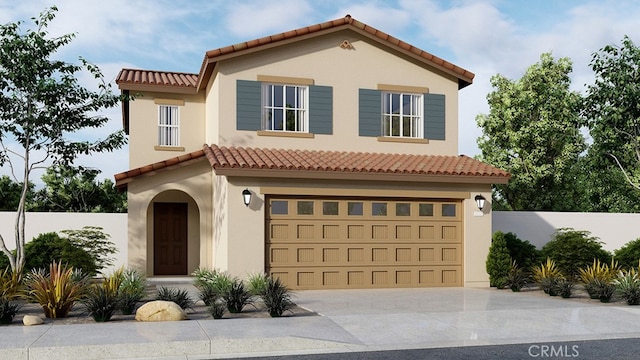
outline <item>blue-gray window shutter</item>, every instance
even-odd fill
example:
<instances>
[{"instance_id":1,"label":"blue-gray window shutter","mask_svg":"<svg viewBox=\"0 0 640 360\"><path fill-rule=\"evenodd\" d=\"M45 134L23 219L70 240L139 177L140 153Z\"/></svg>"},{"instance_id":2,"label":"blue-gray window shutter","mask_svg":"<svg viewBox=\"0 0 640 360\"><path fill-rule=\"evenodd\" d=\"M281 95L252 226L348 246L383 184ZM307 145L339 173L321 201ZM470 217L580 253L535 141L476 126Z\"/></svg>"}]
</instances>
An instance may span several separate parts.
<instances>
[{"instance_id":1,"label":"blue-gray window shutter","mask_svg":"<svg viewBox=\"0 0 640 360\"><path fill-rule=\"evenodd\" d=\"M424 139L441 140L445 140L445 94L424 94Z\"/></svg>"},{"instance_id":2,"label":"blue-gray window shutter","mask_svg":"<svg viewBox=\"0 0 640 360\"><path fill-rule=\"evenodd\" d=\"M237 80L236 88L237 90L236 102L237 124L237 130L261 130L262 104L262 87L261 82L241 80Z\"/></svg>"},{"instance_id":3,"label":"blue-gray window shutter","mask_svg":"<svg viewBox=\"0 0 640 360\"><path fill-rule=\"evenodd\" d=\"M332 134L333 114L333 94L332 87L328 86L309 86L309 132L316 134Z\"/></svg>"},{"instance_id":4,"label":"blue-gray window shutter","mask_svg":"<svg viewBox=\"0 0 640 360\"><path fill-rule=\"evenodd\" d=\"M376 137L381 136L382 106L382 98L380 90L359 89L359 136L365 136Z\"/></svg>"}]
</instances>

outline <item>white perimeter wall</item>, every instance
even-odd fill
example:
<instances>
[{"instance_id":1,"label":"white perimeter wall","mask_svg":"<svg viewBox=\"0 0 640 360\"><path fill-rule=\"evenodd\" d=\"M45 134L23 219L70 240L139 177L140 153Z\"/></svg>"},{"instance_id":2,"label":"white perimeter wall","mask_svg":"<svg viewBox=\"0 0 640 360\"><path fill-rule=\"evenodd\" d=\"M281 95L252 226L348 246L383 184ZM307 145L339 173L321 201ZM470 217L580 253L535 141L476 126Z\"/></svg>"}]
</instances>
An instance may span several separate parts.
<instances>
[{"instance_id":1,"label":"white perimeter wall","mask_svg":"<svg viewBox=\"0 0 640 360\"><path fill-rule=\"evenodd\" d=\"M599 238L603 243L603 248L610 251L618 249L628 242L640 238L640 214L602 213L570 213L548 212L508 212L494 211L492 219L493 232L499 231L515 233L520 239L527 240L540 249L551 237L557 228L572 228L576 230L583 230L590 231L592 235Z\"/></svg>"},{"instance_id":2,"label":"white perimeter wall","mask_svg":"<svg viewBox=\"0 0 640 360\"><path fill-rule=\"evenodd\" d=\"M103 273L108 274L113 270L125 265L127 260L127 213L80 213L28 212L26 215L25 235L27 242L40 234L50 232L58 232L62 230L77 230L81 229L85 226L94 226L103 228L103 232L110 235L110 239L116 246L120 250L114 255L115 259L114 266L103 270ZM15 232L14 227L16 216L16 212L0 212L0 233L3 237L8 248L11 250L15 249Z\"/></svg>"}]
</instances>

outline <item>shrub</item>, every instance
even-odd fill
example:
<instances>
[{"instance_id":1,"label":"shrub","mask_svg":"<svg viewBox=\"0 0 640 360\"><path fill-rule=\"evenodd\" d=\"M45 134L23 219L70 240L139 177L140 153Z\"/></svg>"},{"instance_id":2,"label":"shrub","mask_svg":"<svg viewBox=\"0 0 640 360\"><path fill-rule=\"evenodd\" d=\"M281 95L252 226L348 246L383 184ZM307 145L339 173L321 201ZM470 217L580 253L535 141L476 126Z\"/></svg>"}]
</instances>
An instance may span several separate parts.
<instances>
[{"instance_id":1,"label":"shrub","mask_svg":"<svg viewBox=\"0 0 640 360\"><path fill-rule=\"evenodd\" d=\"M522 269L530 269L534 265L540 262L540 251L536 249L536 247L528 241L519 239L514 233L509 232L503 235L506 241L506 245L511 259L517 262Z\"/></svg>"},{"instance_id":2,"label":"shrub","mask_svg":"<svg viewBox=\"0 0 640 360\"><path fill-rule=\"evenodd\" d=\"M81 300L90 315L97 322L105 322L110 320L118 307L118 294L103 283L102 285L95 285L89 288L85 297Z\"/></svg>"},{"instance_id":3,"label":"shrub","mask_svg":"<svg viewBox=\"0 0 640 360\"><path fill-rule=\"evenodd\" d=\"M134 314L136 303L144 298L147 285L147 280L141 273L134 269L128 269L123 272L121 281L118 292L118 300L120 309L124 315Z\"/></svg>"},{"instance_id":4,"label":"shrub","mask_svg":"<svg viewBox=\"0 0 640 360\"><path fill-rule=\"evenodd\" d=\"M226 307L225 303L221 300L220 299L216 299L213 303L208 306L209 311L213 318L215 319L219 319L223 317Z\"/></svg>"},{"instance_id":5,"label":"shrub","mask_svg":"<svg viewBox=\"0 0 640 360\"><path fill-rule=\"evenodd\" d=\"M592 264L579 270L579 279L583 284L585 289L592 299L599 299L603 289L602 284L604 284L612 282L619 270L617 263L612 258L611 265L609 265L596 259Z\"/></svg>"},{"instance_id":6,"label":"shrub","mask_svg":"<svg viewBox=\"0 0 640 360\"><path fill-rule=\"evenodd\" d=\"M15 299L21 292L23 288L22 283L22 277L20 272L13 272L10 267L5 267L3 271L0 274L0 299L4 299L11 300Z\"/></svg>"},{"instance_id":7,"label":"shrub","mask_svg":"<svg viewBox=\"0 0 640 360\"><path fill-rule=\"evenodd\" d=\"M571 229L558 229L554 235L551 241L544 245L541 251L541 255L545 258L549 258L555 261L561 272L572 279L578 276L579 269L587 267L596 259L605 262L610 258L610 254L606 250L602 249L602 244L597 237L591 237L589 232L585 231L578 231Z\"/></svg>"},{"instance_id":8,"label":"shrub","mask_svg":"<svg viewBox=\"0 0 640 360\"><path fill-rule=\"evenodd\" d=\"M256 296L260 296L264 294L266 290L269 280L268 276L263 273L255 273L248 276L248 288L250 293Z\"/></svg>"},{"instance_id":9,"label":"shrub","mask_svg":"<svg viewBox=\"0 0 640 360\"><path fill-rule=\"evenodd\" d=\"M261 297L271 317L280 317L286 311L290 310L295 304L291 301L289 291L281 282L279 278L268 277L264 291Z\"/></svg>"},{"instance_id":10,"label":"shrub","mask_svg":"<svg viewBox=\"0 0 640 360\"><path fill-rule=\"evenodd\" d=\"M81 248L73 245L69 240L61 237L56 232L51 232L39 235L25 245L25 263L24 270L28 271L35 269L48 269L51 263L58 262L74 269L81 269L84 274L95 275L97 268L95 261L88 252Z\"/></svg>"},{"instance_id":11,"label":"shrub","mask_svg":"<svg viewBox=\"0 0 640 360\"><path fill-rule=\"evenodd\" d=\"M628 305L636 305L640 304L640 279L638 278L638 274L635 269L631 269L627 271L619 271L617 278L613 282L616 288L616 292L626 301Z\"/></svg>"},{"instance_id":12,"label":"shrub","mask_svg":"<svg viewBox=\"0 0 640 360\"><path fill-rule=\"evenodd\" d=\"M42 269L34 270L26 277L25 282L28 297L41 305L47 318L60 318L65 317L77 301L83 297L87 286L88 277L75 275L73 268L67 267L55 262L49 266L49 273L45 273Z\"/></svg>"},{"instance_id":13,"label":"shrub","mask_svg":"<svg viewBox=\"0 0 640 360\"><path fill-rule=\"evenodd\" d=\"M533 278L536 283L541 287L544 292L552 296L558 295L559 291L558 283L562 279L564 279L564 276L558 268L555 262L551 259L547 258L546 262L541 264L538 266L533 268Z\"/></svg>"},{"instance_id":14,"label":"shrub","mask_svg":"<svg viewBox=\"0 0 640 360\"><path fill-rule=\"evenodd\" d=\"M61 231L73 245L86 251L92 259L98 272L106 267L113 265L115 260L111 255L115 254L118 250L114 243L109 240L110 235L103 232L101 227L86 226L79 230L65 230Z\"/></svg>"},{"instance_id":15,"label":"shrub","mask_svg":"<svg viewBox=\"0 0 640 360\"><path fill-rule=\"evenodd\" d=\"M10 324L13 320L20 308L20 304L14 301L4 297L0 297L0 325Z\"/></svg>"},{"instance_id":16,"label":"shrub","mask_svg":"<svg viewBox=\"0 0 640 360\"><path fill-rule=\"evenodd\" d=\"M511 265L511 260L506 243L505 234L499 231L493 234L492 241L486 261L486 270L489 275L490 286L494 286L500 289L504 288L507 284L507 278Z\"/></svg>"},{"instance_id":17,"label":"shrub","mask_svg":"<svg viewBox=\"0 0 640 360\"><path fill-rule=\"evenodd\" d=\"M162 285L158 290L156 300L172 301L185 310L189 309L193 309L195 304L193 300L189 295L187 290L183 289L173 288L168 288Z\"/></svg>"},{"instance_id":18,"label":"shrub","mask_svg":"<svg viewBox=\"0 0 640 360\"><path fill-rule=\"evenodd\" d=\"M194 284L199 291L199 297L207 306L211 306L217 299L222 297L224 293L228 292L232 284L235 279L231 278L226 272L221 272L204 268L199 268L191 274L196 277Z\"/></svg>"},{"instance_id":19,"label":"shrub","mask_svg":"<svg viewBox=\"0 0 640 360\"><path fill-rule=\"evenodd\" d=\"M518 292L528 283L529 276L524 269L519 266L515 260L513 260L511 267L507 276L507 286L514 292Z\"/></svg>"},{"instance_id":20,"label":"shrub","mask_svg":"<svg viewBox=\"0 0 640 360\"><path fill-rule=\"evenodd\" d=\"M239 279L234 279L231 284L230 288L222 294L222 298L228 309L230 313L240 313L246 305L252 304L252 297L245 287L243 282L238 280Z\"/></svg>"},{"instance_id":21,"label":"shrub","mask_svg":"<svg viewBox=\"0 0 640 360\"><path fill-rule=\"evenodd\" d=\"M562 278L557 281L556 285L558 290L559 295L563 298L570 298L572 294L572 291L574 287L574 282L571 281L564 278Z\"/></svg>"},{"instance_id":22,"label":"shrub","mask_svg":"<svg viewBox=\"0 0 640 360\"><path fill-rule=\"evenodd\" d=\"M638 266L640 261L640 238L627 242L624 246L614 251L614 256L622 268L627 270Z\"/></svg>"}]
</instances>

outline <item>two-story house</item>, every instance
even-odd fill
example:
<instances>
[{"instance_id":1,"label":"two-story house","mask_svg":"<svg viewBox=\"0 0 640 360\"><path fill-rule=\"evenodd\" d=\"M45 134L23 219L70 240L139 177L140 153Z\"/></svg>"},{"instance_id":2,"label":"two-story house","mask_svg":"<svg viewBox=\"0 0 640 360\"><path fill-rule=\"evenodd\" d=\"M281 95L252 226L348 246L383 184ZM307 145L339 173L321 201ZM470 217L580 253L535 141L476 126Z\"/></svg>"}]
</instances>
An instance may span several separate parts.
<instances>
[{"instance_id":1,"label":"two-story house","mask_svg":"<svg viewBox=\"0 0 640 360\"><path fill-rule=\"evenodd\" d=\"M115 175L117 185L128 190L128 264L152 275L187 275L199 266L219 269L243 278L251 272L266 272L279 277L292 289L448 286L488 286L485 261L491 239L491 183L507 183L510 174L458 153L458 91L472 83L474 74L352 18L347 17L206 52L199 73L123 69L116 80L120 89L136 98L123 104L123 125L130 138L130 171ZM488 203L480 210L475 198Z\"/></svg>"}]
</instances>

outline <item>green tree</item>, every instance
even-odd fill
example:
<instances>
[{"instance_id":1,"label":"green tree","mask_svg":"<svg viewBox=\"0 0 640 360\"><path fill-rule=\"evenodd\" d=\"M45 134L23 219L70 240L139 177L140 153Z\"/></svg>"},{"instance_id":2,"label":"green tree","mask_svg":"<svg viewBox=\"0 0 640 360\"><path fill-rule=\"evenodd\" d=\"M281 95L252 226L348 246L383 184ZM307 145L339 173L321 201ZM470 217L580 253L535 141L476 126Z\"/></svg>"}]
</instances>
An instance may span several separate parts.
<instances>
[{"instance_id":1,"label":"green tree","mask_svg":"<svg viewBox=\"0 0 640 360\"><path fill-rule=\"evenodd\" d=\"M550 53L541 54L539 62L531 66L519 80L513 81L499 74L492 77L491 84L494 89L487 97L490 108L489 114L479 114L475 120L484 133L477 141L482 154L479 159L511 173L512 177L508 184L494 186L495 206L510 210L576 210L575 200L580 198L580 187L576 186L575 166L586 145L580 130L581 121L579 114L580 95L570 90L570 75L573 63L567 58L554 59Z\"/></svg>"},{"instance_id":2,"label":"green tree","mask_svg":"<svg viewBox=\"0 0 640 360\"><path fill-rule=\"evenodd\" d=\"M511 268L512 260L507 245L506 234L500 231L493 234L492 240L486 262L486 270L489 275L490 282L490 286L494 286L500 289L504 288L507 284L507 277Z\"/></svg>"},{"instance_id":3,"label":"green tree","mask_svg":"<svg viewBox=\"0 0 640 360\"><path fill-rule=\"evenodd\" d=\"M45 187L35 194L34 201L34 211L70 212L127 212L127 196L125 192L118 191L110 179L106 179L102 182L96 180L100 170L80 167L64 166L49 167L42 177Z\"/></svg>"},{"instance_id":4,"label":"green tree","mask_svg":"<svg viewBox=\"0 0 640 360\"><path fill-rule=\"evenodd\" d=\"M22 22L10 23L0 26L0 167L8 163L12 170L21 169L21 177L13 176L23 183L15 224L13 228L16 251L13 255L7 248L4 237L0 234L0 249L9 259L13 270L22 268L25 261L25 221L26 201L30 192L29 181L33 169L51 166L71 164L78 155L114 150L125 144L125 137L121 131L109 135L106 139L93 141L78 141L68 135L87 129L102 127L109 119L99 114L102 110L118 105L122 97L113 93L109 84L105 82L99 68L80 57L80 64L73 64L55 59L58 50L72 41L75 35L69 34L50 38L46 28L55 17L56 7L51 7L32 20L36 28L21 31ZM98 90L92 90L81 85L77 79L82 72L89 72L97 82Z\"/></svg>"},{"instance_id":5,"label":"green tree","mask_svg":"<svg viewBox=\"0 0 640 360\"><path fill-rule=\"evenodd\" d=\"M8 176L5 175L0 177L0 211L15 211L18 207L20 200L23 184L15 182ZM29 194L33 194L34 185L33 183L29 183ZM29 196L26 203L31 203L33 196Z\"/></svg>"},{"instance_id":6,"label":"green tree","mask_svg":"<svg viewBox=\"0 0 640 360\"><path fill-rule=\"evenodd\" d=\"M599 211L640 211L640 49L625 35L620 46L608 45L593 54L590 65L595 75L595 82L588 87L584 103L583 115L588 123L593 143L589 150L590 170L595 176L590 177L596 181L593 187L592 201L599 205ZM638 191L628 191L633 188Z\"/></svg>"}]
</instances>

